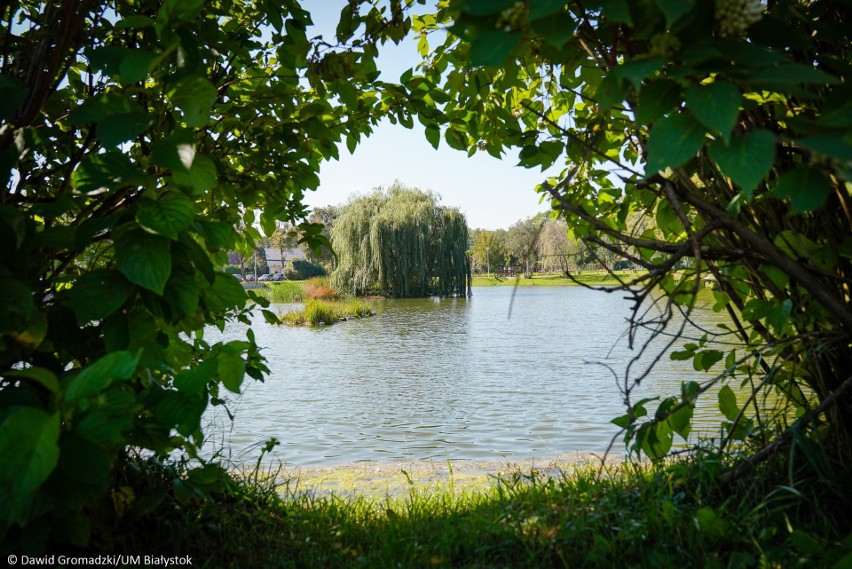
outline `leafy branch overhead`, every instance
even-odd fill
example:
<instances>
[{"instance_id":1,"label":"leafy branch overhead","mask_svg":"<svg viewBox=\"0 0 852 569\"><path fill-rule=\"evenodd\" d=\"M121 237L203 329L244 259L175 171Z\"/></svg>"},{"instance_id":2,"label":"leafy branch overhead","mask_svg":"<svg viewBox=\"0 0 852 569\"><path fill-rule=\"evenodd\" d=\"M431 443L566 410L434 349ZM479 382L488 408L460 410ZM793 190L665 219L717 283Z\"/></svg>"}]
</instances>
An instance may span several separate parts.
<instances>
[{"instance_id":1,"label":"leafy branch overhead","mask_svg":"<svg viewBox=\"0 0 852 569\"><path fill-rule=\"evenodd\" d=\"M319 227L306 221L304 194L317 187L320 163L338 156L338 144L355 145L387 113L402 113L400 104L375 96L384 89L375 64L378 46L404 38L412 21L399 1L346 11L336 40L308 39L311 17L296 1L219 3L181 0L106 3L101 0L44 3L25 0L2 6L0 93L0 297L0 446L10 458L0 466L0 541L29 543L35 551L45 539L85 546L92 532L110 525L104 515L132 515L145 501L129 505L130 513L111 505L112 482L130 448L162 460L180 454L194 459L203 440L200 418L209 405L225 405L227 392L239 393L247 376L260 381L268 371L250 332L244 340L220 341L205 337L203 329L235 320L248 322L250 309L266 304L245 291L234 278L219 271L229 250L252 251L262 231L270 235L280 220L297 226L309 245L329 244ZM184 498L202 494L213 481L199 469L182 488ZM278 321L274 313L262 310L267 320Z\"/></svg>"},{"instance_id":2,"label":"leafy branch overhead","mask_svg":"<svg viewBox=\"0 0 852 569\"><path fill-rule=\"evenodd\" d=\"M727 315L730 323L703 336L700 347L671 354L688 354L698 370L712 370L716 377L659 405L652 415L635 394L648 367L640 365L641 349L620 385L628 412L619 422L633 448L656 458L669 452L672 434L687 434L680 421L699 395L721 383L753 387L736 408L725 386L719 403L726 418L724 446L736 438L758 447L770 444L772 433L789 425L790 418L809 414L849 380L852 270L852 116L849 55L852 14L847 3L743 0L540 2L457 0L443 4L435 14L415 20L414 30L432 50L423 52L423 63L407 82L411 97L425 102L420 114L427 138L437 147L442 133L448 145L471 154L484 151L498 158L515 149L524 168L561 168L561 173L544 180L538 189L570 227L571 234L648 270L626 289L635 302L631 343L641 328L659 335L676 314L688 315L701 288L712 282L716 309ZM845 461L852 450L852 402L848 395L834 399L830 414L820 416L820 441L837 461ZM768 400L779 401L776 409L760 408ZM686 323L674 332L686 333Z\"/></svg>"}]
</instances>

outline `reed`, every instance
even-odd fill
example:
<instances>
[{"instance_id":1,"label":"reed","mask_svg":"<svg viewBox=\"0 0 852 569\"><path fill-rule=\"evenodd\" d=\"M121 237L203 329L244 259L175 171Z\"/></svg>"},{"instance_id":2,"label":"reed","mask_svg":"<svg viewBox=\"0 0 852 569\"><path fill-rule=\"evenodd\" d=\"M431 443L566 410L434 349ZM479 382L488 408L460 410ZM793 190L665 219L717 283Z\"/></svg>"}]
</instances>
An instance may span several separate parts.
<instances>
[{"instance_id":1,"label":"reed","mask_svg":"<svg viewBox=\"0 0 852 569\"><path fill-rule=\"evenodd\" d=\"M297 325L305 324L312 325L325 325L352 318L364 318L373 314L373 308L371 304L361 299L353 299L345 301L330 301L318 299L308 299L303 309L290 311L283 316L284 321L290 324Z\"/></svg>"}]
</instances>

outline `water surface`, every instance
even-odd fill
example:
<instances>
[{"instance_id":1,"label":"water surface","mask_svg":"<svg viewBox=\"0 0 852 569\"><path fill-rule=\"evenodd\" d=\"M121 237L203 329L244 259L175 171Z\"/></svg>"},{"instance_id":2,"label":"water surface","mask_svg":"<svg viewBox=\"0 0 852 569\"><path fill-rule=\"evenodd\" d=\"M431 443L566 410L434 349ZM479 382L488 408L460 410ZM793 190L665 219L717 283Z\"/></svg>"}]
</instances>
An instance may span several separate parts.
<instances>
[{"instance_id":1,"label":"water surface","mask_svg":"<svg viewBox=\"0 0 852 569\"><path fill-rule=\"evenodd\" d=\"M247 379L243 393L228 405L237 417L232 425L221 409L207 414L214 434L207 450L223 449L226 456L242 461L255 459L261 442L273 437L281 442L271 457L295 466L328 465L364 461L518 460L578 452L604 452L618 429L609 420L625 412L617 381L631 355L624 337L630 305L619 292L608 294L577 287L474 288L473 299L377 300L375 317L316 328L272 326L257 317L252 328L273 372L264 384ZM681 381L707 378L693 371L690 362L674 362L665 357L641 386L644 394L661 395L677 394ZM699 422L708 430L719 424L711 403L698 410ZM224 335L230 339L245 337L245 326L232 325ZM291 306L277 306L283 312Z\"/></svg>"}]
</instances>

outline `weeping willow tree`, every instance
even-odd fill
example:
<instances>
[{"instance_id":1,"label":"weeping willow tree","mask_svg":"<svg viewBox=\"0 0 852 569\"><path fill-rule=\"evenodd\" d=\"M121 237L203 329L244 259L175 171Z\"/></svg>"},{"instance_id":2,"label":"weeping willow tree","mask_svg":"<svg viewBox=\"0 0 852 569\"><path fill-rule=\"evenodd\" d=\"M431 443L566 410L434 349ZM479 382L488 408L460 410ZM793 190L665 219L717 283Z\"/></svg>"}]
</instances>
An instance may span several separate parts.
<instances>
[{"instance_id":1,"label":"weeping willow tree","mask_svg":"<svg viewBox=\"0 0 852 569\"><path fill-rule=\"evenodd\" d=\"M469 290L470 266L467 254L468 230L465 218L457 209L439 205L439 197L433 193L405 187L396 183L387 189L377 189L373 193L355 198L348 203L334 225L332 233L332 244L339 257L338 267L332 276L334 286L343 290L352 290L355 294L376 293L396 297L450 296L465 294Z\"/></svg>"}]
</instances>

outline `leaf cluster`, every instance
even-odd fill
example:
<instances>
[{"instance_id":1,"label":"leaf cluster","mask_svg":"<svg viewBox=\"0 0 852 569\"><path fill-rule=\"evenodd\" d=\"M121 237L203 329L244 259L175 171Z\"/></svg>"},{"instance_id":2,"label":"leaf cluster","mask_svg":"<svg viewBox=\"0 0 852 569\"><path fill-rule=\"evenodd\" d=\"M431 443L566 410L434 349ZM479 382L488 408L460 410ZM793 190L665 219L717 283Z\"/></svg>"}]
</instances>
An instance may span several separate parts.
<instances>
[{"instance_id":1,"label":"leaf cluster","mask_svg":"<svg viewBox=\"0 0 852 569\"><path fill-rule=\"evenodd\" d=\"M165 461L180 455L200 466L174 485L180 499L201 495L218 479L215 469L200 459L202 416L209 405L224 405L229 393L239 393L246 376L260 381L268 371L251 332L243 340L208 340L204 330L236 320L248 322L252 310L273 322L278 318L225 271L228 251L252 252L263 232L271 235L280 221L297 226L309 245L324 244L317 225L305 222L304 192L316 188L320 163L338 156L338 143L356 141L395 105L377 98L376 45L401 39L412 23L400 1L353 12L346 20L360 35L343 34L335 44L307 38L311 17L296 1L212 2L177 0L42 2L23 0L1 6L0 100L0 447L8 458L0 466L0 539L6 548L36 552L58 541L82 546L105 531L105 521L153 506L136 500L114 475L131 452Z\"/></svg>"}]
</instances>

